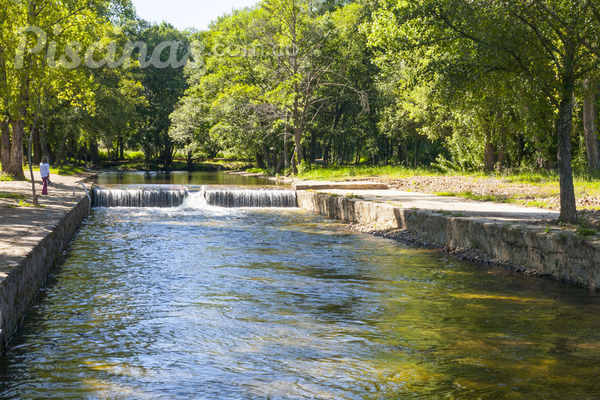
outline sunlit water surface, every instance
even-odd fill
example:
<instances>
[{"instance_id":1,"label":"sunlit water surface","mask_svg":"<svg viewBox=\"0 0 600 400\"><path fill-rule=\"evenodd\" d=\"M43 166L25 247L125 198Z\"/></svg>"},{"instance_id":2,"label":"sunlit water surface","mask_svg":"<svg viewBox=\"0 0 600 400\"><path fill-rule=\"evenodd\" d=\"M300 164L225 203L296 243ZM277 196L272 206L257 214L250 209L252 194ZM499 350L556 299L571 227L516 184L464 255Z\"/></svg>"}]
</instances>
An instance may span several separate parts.
<instances>
[{"instance_id":1,"label":"sunlit water surface","mask_svg":"<svg viewBox=\"0 0 600 400\"><path fill-rule=\"evenodd\" d=\"M595 398L600 392L600 302L597 294L574 286L447 258L441 253L411 248L389 240L346 232L343 225L299 210L260 210L181 207L168 209L94 209L40 294L0 362L0 399L439 399L574 399Z\"/></svg>"}]
</instances>

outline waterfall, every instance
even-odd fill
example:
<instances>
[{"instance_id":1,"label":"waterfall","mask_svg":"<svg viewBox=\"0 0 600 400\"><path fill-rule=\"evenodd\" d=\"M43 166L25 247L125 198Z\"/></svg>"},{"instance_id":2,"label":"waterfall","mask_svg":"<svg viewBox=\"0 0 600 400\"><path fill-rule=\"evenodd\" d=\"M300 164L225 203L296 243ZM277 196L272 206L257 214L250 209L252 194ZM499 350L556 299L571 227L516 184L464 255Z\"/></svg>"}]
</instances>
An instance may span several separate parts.
<instances>
[{"instance_id":1,"label":"waterfall","mask_svg":"<svg viewBox=\"0 0 600 400\"><path fill-rule=\"evenodd\" d=\"M93 190L93 207L176 207L181 205L188 192L186 186L176 185L94 185Z\"/></svg>"},{"instance_id":2,"label":"waterfall","mask_svg":"<svg viewBox=\"0 0 600 400\"><path fill-rule=\"evenodd\" d=\"M296 195L295 191L287 189L265 188L249 188L218 186L207 186L203 188L205 201L208 205L231 208L252 207L256 208L277 207L297 207Z\"/></svg>"}]
</instances>

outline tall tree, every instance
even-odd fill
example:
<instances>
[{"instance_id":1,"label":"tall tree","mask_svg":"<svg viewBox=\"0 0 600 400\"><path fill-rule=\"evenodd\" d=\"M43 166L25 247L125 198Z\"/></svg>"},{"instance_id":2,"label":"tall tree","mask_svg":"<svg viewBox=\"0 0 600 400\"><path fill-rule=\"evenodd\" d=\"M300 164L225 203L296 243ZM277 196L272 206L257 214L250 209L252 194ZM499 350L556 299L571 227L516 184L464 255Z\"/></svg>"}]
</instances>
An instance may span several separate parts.
<instances>
[{"instance_id":1,"label":"tall tree","mask_svg":"<svg viewBox=\"0 0 600 400\"><path fill-rule=\"evenodd\" d=\"M442 50L451 57L431 66L444 75L460 64L473 77L502 70L522 76L538 87L552 103L556 111L555 132L558 145L557 154L560 182L561 221L575 223L577 219L571 162L571 135L573 112L573 101L576 84L599 64L590 43L598 43L599 30L596 7L593 2L565 2L557 0L490 2L458 0L420 0L412 2L399 1L380 11L372 30L373 44L377 46L392 46L406 50L422 47L434 48L438 51Z\"/></svg>"}]
</instances>

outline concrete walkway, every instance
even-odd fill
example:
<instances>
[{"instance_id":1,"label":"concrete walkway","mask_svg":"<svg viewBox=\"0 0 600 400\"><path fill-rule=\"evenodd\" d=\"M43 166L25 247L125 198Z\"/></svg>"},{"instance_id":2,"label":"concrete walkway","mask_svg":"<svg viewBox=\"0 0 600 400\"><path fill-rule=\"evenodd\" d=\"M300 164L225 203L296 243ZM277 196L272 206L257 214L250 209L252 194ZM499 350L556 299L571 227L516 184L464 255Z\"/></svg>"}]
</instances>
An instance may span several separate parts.
<instances>
[{"instance_id":1,"label":"concrete walkway","mask_svg":"<svg viewBox=\"0 0 600 400\"><path fill-rule=\"evenodd\" d=\"M300 181L293 184L294 186L301 189L344 196L349 195L363 200L390 204L395 206L409 209L414 208L422 210L437 211L459 214L466 217L474 217L499 220L524 222L554 219L558 218L559 212L552 210L519 206L508 204L492 202L483 202L455 197L438 196L431 194L384 189L379 188L381 184L374 183L372 188L368 187L368 182L336 182L314 181ZM357 185L362 183L358 189Z\"/></svg>"},{"instance_id":2,"label":"concrete walkway","mask_svg":"<svg viewBox=\"0 0 600 400\"><path fill-rule=\"evenodd\" d=\"M50 175L54 186L49 186L49 196L39 196L42 188L39 172L34 171L36 186L40 207L29 206L19 207L19 199L12 199L0 198L0 268L14 265L16 261L27 255L36 244L45 236L51 232L56 225L77 203L86 194L82 187L78 187L73 197L73 184L97 173L83 173L72 176L66 176ZM0 193L13 194L20 194L26 196L25 203L31 203L31 182L3 181L0 184ZM87 184L88 191L92 185Z\"/></svg>"}]
</instances>

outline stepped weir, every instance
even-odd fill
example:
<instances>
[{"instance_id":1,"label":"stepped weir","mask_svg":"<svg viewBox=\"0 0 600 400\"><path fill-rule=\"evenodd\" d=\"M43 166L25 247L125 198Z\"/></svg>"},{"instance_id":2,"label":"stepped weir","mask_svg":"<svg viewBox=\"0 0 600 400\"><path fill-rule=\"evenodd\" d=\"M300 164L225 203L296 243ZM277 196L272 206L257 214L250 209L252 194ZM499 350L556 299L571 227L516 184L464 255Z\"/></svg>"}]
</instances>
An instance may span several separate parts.
<instances>
[{"instance_id":1,"label":"stepped weir","mask_svg":"<svg viewBox=\"0 0 600 400\"><path fill-rule=\"evenodd\" d=\"M265 188L219 187L221 186L205 186L203 190L207 204L220 207L235 208L246 208L250 207L254 208L275 207L297 207L296 195L295 191L287 189Z\"/></svg>"},{"instance_id":2,"label":"stepped weir","mask_svg":"<svg viewBox=\"0 0 600 400\"><path fill-rule=\"evenodd\" d=\"M186 186L176 185L156 185L140 184L138 185L94 185L92 190L93 194L92 207L176 207L182 204L184 199L188 193Z\"/></svg>"},{"instance_id":3,"label":"stepped weir","mask_svg":"<svg viewBox=\"0 0 600 400\"><path fill-rule=\"evenodd\" d=\"M278 188L264 187L214 186L201 186L199 191L191 191L184 185L157 185L137 184L135 185L94 185L92 192L92 207L188 207L192 204L192 208L207 205L220 207L235 208L297 207L296 194L294 190ZM184 200L193 198L193 202L186 202Z\"/></svg>"}]
</instances>

